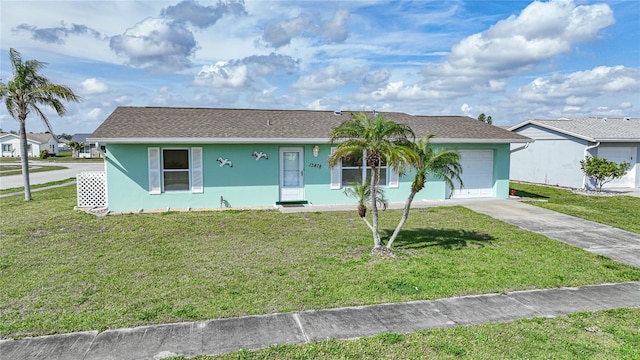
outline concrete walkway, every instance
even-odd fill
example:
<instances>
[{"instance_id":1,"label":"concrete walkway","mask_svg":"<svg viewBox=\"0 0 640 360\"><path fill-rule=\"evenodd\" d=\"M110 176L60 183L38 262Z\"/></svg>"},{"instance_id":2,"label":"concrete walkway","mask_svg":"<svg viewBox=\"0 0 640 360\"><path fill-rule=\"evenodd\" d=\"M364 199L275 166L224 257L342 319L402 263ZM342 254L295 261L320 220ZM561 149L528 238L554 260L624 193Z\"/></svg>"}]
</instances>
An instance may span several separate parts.
<instances>
[{"instance_id":1,"label":"concrete walkway","mask_svg":"<svg viewBox=\"0 0 640 360\"><path fill-rule=\"evenodd\" d=\"M203 354L217 354L239 350L260 348L276 344L298 344L330 338L348 339L388 332L409 332L415 330L560 315L583 311L593 311L617 308L640 308L640 282L617 283L569 288L523 291L508 293L461 297L424 301L277 314L141 327L100 332L94 331L16 340L0 340L0 357L10 359L148 359L177 355L192 356ZM451 205L463 205L473 210L537 233L640 268L640 235L565 215L514 200L498 199L479 199L470 201L416 202L416 207ZM282 212L309 211L350 210L354 208L335 208L316 206L282 208Z\"/></svg>"},{"instance_id":2,"label":"concrete walkway","mask_svg":"<svg viewBox=\"0 0 640 360\"><path fill-rule=\"evenodd\" d=\"M202 354L218 354L244 349L255 349L277 344L299 344L331 338L349 339L390 332L410 332L415 330L494 322L502 322L525 318L548 317L582 311L593 311L618 308L640 308L640 282L625 283L554 289L512 292L505 295L495 294L449 298L436 300L287 313L141 327L130 329L108 330L100 333L94 331L16 340L0 340L0 353L3 359L82 359L158 359L164 357L180 355L190 357Z\"/></svg>"},{"instance_id":3,"label":"concrete walkway","mask_svg":"<svg viewBox=\"0 0 640 360\"><path fill-rule=\"evenodd\" d=\"M594 222L566 215L532 205L512 200L496 200L468 203L463 205L476 212L485 214L500 220L514 225L528 231L538 233L567 244L578 247L590 252L608 257L614 260L640 268L640 235Z\"/></svg>"},{"instance_id":4,"label":"concrete walkway","mask_svg":"<svg viewBox=\"0 0 640 360\"><path fill-rule=\"evenodd\" d=\"M92 162L80 162L76 163L72 162L48 162L30 161L29 164L35 166L65 166L67 169L30 173L30 185L41 184L49 182L63 180L70 178L75 178L79 172L90 171L104 171L105 164L101 162L90 163ZM15 188L24 186L22 175L18 175L4 176L0 177L0 189L4 189ZM16 164L20 164L18 161Z\"/></svg>"}]
</instances>

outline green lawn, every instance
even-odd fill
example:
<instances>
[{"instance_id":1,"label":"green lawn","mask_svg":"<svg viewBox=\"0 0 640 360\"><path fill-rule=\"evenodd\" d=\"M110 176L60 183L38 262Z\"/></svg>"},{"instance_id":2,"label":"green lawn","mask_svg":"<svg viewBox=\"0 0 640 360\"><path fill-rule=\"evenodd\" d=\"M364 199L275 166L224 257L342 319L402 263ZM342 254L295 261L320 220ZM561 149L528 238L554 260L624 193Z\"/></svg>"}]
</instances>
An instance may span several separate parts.
<instances>
[{"instance_id":1,"label":"green lawn","mask_svg":"<svg viewBox=\"0 0 640 360\"><path fill-rule=\"evenodd\" d=\"M75 186L39 191L34 201L25 202L21 195L0 199L0 335L14 337L135 326L148 324L425 299L462 295L640 280L640 270L548 239L460 207L448 207L414 210L397 241L397 258L383 258L370 255L372 240L368 230L357 217L356 211L340 212L284 214L274 211L226 211L124 215L99 217L71 210L75 204ZM382 217L381 229L390 233L401 215L400 211L386 211Z\"/></svg>"},{"instance_id":2,"label":"green lawn","mask_svg":"<svg viewBox=\"0 0 640 360\"><path fill-rule=\"evenodd\" d=\"M578 217L636 233L640 233L640 198L628 196L589 196L577 194L565 189L512 182L510 187L517 190L515 195L546 201L534 201L529 204L545 208L562 213Z\"/></svg>"},{"instance_id":3,"label":"green lawn","mask_svg":"<svg viewBox=\"0 0 640 360\"><path fill-rule=\"evenodd\" d=\"M640 309L617 309L605 311L578 313L551 319L541 318L522 320L506 323L494 323L419 331L407 334L390 333L354 340L329 340L301 345L281 345L259 350L249 351L245 350L219 356L200 356L193 358L198 360L219 359L375 359L383 358L394 359L452 359L456 358L483 359L640 359ZM171 359L183 359L181 356Z\"/></svg>"},{"instance_id":4,"label":"green lawn","mask_svg":"<svg viewBox=\"0 0 640 360\"><path fill-rule=\"evenodd\" d=\"M75 178L71 177L73 178L69 178L62 180L49 182L41 184L34 184L30 185L30 187L32 191L36 189L47 187L64 184L70 182L75 181ZM12 188L4 189L0 190L0 195L14 193L18 192L22 192L24 191L24 187L15 187L17 188ZM36 197L39 195L35 194L37 195L31 195ZM3 204L1 203L0 203L1 206Z\"/></svg>"}]
</instances>

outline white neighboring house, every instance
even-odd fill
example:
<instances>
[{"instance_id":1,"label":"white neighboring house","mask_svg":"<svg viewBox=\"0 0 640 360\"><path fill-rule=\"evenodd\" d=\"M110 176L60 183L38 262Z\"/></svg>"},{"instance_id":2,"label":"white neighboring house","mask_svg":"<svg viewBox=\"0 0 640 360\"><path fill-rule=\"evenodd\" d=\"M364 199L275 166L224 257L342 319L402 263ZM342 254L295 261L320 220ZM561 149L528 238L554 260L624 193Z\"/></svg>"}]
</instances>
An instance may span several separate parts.
<instances>
[{"instance_id":1,"label":"white neighboring house","mask_svg":"<svg viewBox=\"0 0 640 360\"><path fill-rule=\"evenodd\" d=\"M58 155L58 142L55 137L48 133L28 133L27 135L28 157L39 157L42 150L47 150L51 154ZM9 133L0 133L1 157L20 157L20 139L19 134Z\"/></svg>"},{"instance_id":2,"label":"white neighboring house","mask_svg":"<svg viewBox=\"0 0 640 360\"><path fill-rule=\"evenodd\" d=\"M605 188L621 187L636 188L640 187L640 164L638 160L640 156L640 118L586 118L566 119L554 120L529 120L509 128L510 131L532 138L536 141L523 150L512 152L510 174L511 180L578 188L586 188L590 189L594 187L592 180L586 178L580 168L580 161L589 156L595 156L619 163L626 161L632 165L626 176L606 184Z\"/></svg>"},{"instance_id":3,"label":"white neighboring house","mask_svg":"<svg viewBox=\"0 0 640 360\"><path fill-rule=\"evenodd\" d=\"M72 136L71 141L81 143L85 146L80 150L78 154L79 158L102 158L104 151L104 146L101 146L101 149L96 148L95 143L88 142L87 139L91 134L89 133L77 133Z\"/></svg>"}]
</instances>

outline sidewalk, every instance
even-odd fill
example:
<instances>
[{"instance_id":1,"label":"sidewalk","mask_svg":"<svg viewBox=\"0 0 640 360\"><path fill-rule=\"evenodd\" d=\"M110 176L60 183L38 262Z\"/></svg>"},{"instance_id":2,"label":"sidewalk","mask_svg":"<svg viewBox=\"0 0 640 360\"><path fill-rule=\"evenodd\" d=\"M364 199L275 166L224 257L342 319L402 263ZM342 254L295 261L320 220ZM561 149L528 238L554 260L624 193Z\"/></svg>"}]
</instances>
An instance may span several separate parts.
<instances>
[{"instance_id":1,"label":"sidewalk","mask_svg":"<svg viewBox=\"0 0 640 360\"><path fill-rule=\"evenodd\" d=\"M173 324L104 331L100 333L94 331L16 340L0 340L0 354L7 359L83 359L158 359L163 357L181 355L188 357L204 354L213 355L245 349L261 348L276 344L299 344L331 338L349 339L390 332L404 333L424 329L437 328L493 322L505 322L524 318L547 317L583 311L593 311L618 308L640 308L640 281L616 284L607 284L569 288L512 292L505 295L495 294L449 298L437 300L319 310Z\"/></svg>"}]
</instances>

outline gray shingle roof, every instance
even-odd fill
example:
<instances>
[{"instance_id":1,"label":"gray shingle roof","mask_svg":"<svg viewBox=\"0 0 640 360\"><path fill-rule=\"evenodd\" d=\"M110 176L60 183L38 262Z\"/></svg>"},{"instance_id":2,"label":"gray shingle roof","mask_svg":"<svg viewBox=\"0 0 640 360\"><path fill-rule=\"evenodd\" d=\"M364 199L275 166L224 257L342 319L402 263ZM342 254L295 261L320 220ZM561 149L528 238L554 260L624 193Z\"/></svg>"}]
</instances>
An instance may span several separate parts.
<instances>
[{"instance_id":1,"label":"gray shingle roof","mask_svg":"<svg viewBox=\"0 0 640 360\"><path fill-rule=\"evenodd\" d=\"M81 143L86 143L86 139L92 134L89 133L77 133L73 135L70 141Z\"/></svg>"},{"instance_id":2,"label":"gray shingle roof","mask_svg":"<svg viewBox=\"0 0 640 360\"><path fill-rule=\"evenodd\" d=\"M527 121L509 128L511 131L516 130L530 124L536 125L548 129L553 130L587 140L594 142L597 141L640 141L640 118L578 118L574 119L544 120L535 119Z\"/></svg>"},{"instance_id":3,"label":"gray shingle roof","mask_svg":"<svg viewBox=\"0 0 640 360\"><path fill-rule=\"evenodd\" d=\"M52 137L52 135L48 133L27 133L27 139L40 144L47 143ZM15 136L15 137L19 138L19 134L7 133L0 133L0 137L9 136Z\"/></svg>"},{"instance_id":4,"label":"gray shingle roof","mask_svg":"<svg viewBox=\"0 0 640 360\"><path fill-rule=\"evenodd\" d=\"M232 109L209 108L126 107L118 107L96 130L89 138L90 141L130 143L175 142L228 142L245 141L266 142L287 139L301 142L306 139L318 141L330 139L332 129L349 119L351 112L344 111L338 116L332 111ZM386 112L382 115L388 120L409 125L419 138L430 134L434 135L433 142L525 142L531 139L494 126L489 125L468 117L454 116L413 116L408 114L395 112Z\"/></svg>"}]
</instances>

